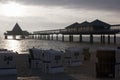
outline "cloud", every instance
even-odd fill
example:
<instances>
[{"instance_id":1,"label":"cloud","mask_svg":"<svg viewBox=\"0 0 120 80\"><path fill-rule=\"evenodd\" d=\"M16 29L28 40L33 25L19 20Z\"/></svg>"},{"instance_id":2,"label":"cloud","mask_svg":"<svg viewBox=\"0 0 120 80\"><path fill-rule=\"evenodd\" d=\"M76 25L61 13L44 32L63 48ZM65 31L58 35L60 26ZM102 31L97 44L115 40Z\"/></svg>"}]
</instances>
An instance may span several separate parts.
<instances>
[{"instance_id":1,"label":"cloud","mask_svg":"<svg viewBox=\"0 0 120 80\"><path fill-rule=\"evenodd\" d=\"M57 7L64 7L70 9L82 9L80 8L84 9L88 9L89 11L89 9L102 10L116 11L120 11L120 5L119 7L120 0L0 0L2 2L15 1L19 3L21 3L27 5L37 5L49 7L54 7L52 6Z\"/></svg>"}]
</instances>

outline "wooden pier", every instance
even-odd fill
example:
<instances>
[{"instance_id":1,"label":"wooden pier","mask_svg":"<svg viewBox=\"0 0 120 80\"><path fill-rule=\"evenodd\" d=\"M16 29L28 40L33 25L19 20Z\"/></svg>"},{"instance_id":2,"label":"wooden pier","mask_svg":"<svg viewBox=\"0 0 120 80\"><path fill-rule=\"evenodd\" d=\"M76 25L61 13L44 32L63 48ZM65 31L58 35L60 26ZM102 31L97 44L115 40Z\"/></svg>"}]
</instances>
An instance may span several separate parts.
<instances>
[{"instance_id":1,"label":"wooden pier","mask_svg":"<svg viewBox=\"0 0 120 80\"><path fill-rule=\"evenodd\" d=\"M89 35L89 42L92 43L94 42L94 35L100 35L100 42L104 44L106 43L110 44L111 42L111 37L112 35L114 40L113 43L116 44L116 37L117 39L116 34L118 34L120 31L120 24L112 25L109 24L105 22L99 20L95 20L91 22L88 22L87 21L80 23L76 22L66 27L64 28L66 29L60 29L50 30L38 31L34 31L31 35L29 32L25 31L22 30L18 24L17 22L16 24L12 30L10 31L8 31L4 33L5 39L8 39L8 36L12 36L14 40L15 38L16 40L16 36L19 35L21 36L21 39L25 39L25 37L29 38L30 39L48 40L59 40L60 36L61 37L61 41L65 41L65 37L66 35L70 36L67 38L69 38L69 42L73 42L74 40L74 35L78 35L79 37L79 42L83 42L83 36L85 35ZM107 41L106 38L106 34L107 36Z\"/></svg>"},{"instance_id":2,"label":"wooden pier","mask_svg":"<svg viewBox=\"0 0 120 80\"><path fill-rule=\"evenodd\" d=\"M41 31L34 31L33 34L30 35L30 38L34 39L47 40L59 40L59 35L63 35L61 37L63 42L64 40L65 42L65 35L68 35L69 37L69 42L73 42L74 40L74 35L79 35L79 42L83 42L83 35L87 35L91 36L89 38L89 42L92 43L94 42L94 35L100 35L100 42L104 44L106 43L106 34L107 36L107 43L110 44L111 42L111 35L115 37L113 37L114 39L114 44L116 44L116 33L117 35L120 31L120 29L118 29L120 26L120 25L111 25L102 21L98 20L96 20L92 22L91 23L86 21L82 23L77 23L77 22L73 24L68 26L64 29L49 30ZM54 39L53 36L57 37Z\"/></svg>"}]
</instances>

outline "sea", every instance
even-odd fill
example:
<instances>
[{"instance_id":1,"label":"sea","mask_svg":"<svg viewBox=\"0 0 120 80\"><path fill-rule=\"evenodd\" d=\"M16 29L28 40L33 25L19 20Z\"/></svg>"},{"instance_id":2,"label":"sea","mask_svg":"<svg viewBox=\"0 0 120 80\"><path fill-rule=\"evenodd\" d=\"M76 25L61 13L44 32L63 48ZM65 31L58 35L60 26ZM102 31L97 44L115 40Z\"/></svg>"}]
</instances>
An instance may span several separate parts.
<instances>
[{"instance_id":1,"label":"sea","mask_svg":"<svg viewBox=\"0 0 120 80\"><path fill-rule=\"evenodd\" d=\"M1 49L5 48L3 49L7 49L11 50L16 51L20 54L22 54L22 52L26 52L30 49L28 48L33 48L33 47L37 48L46 49L53 49L63 51L67 48L72 47L87 47L91 49L95 49L101 47L119 47L120 45L120 36L118 33L116 40L116 44L114 44L114 39L112 35L111 38L111 44L108 44L107 41L107 34L106 37L105 42L106 42L105 44L101 44L100 41L100 36L98 35L94 35L94 42L93 44L89 43L89 37L88 35L84 35L83 38L83 42L80 43L79 40L79 38L76 34L74 37L74 42L69 42L67 34L65 37L65 41L63 43L61 36L60 36L58 41L55 40L55 36L54 35L54 40L47 40L31 39L16 39L18 40L7 39L7 40L2 37L0 39L0 47Z\"/></svg>"}]
</instances>

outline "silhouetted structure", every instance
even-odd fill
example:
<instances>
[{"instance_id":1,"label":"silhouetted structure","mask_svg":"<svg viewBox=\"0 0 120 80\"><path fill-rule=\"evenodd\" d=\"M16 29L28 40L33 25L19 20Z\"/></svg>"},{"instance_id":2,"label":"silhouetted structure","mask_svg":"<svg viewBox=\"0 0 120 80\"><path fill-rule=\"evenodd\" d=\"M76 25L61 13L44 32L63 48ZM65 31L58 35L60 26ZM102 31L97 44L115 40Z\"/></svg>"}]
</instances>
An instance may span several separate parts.
<instances>
[{"instance_id":1,"label":"silhouetted structure","mask_svg":"<svg viewBox=\"0 0 120 80\"><path fill-rule=\"evenodd\" d=\"M57 34L56 35L56 40L59 40L59 36L57 35L62 34L62 41L64 41L64 39L65 35L69 35L69 41L72 42L74 41L74 35L79 35L79 42L80 42L84 41L82 39L82 35L90 35L90 43L93 43L94 41L94 36L92 35L100 35L101 37L101 43L105 43L106 39L105 40L106 36L104 35L109 35L107 36L108 42L109 45L111 41L109 40L112 38L110 38L112 34L114 37L114 42L116 45L116 34L120 32L120 29L117 29L116 26L119 27L120 27L120 25L111 25L107 23L97 19L91 22L87 22L87 21L80 23L76 22L66 27L65 28L65 29L48 30L42 31L35 31L31 36L31 38L36 39L52 40L54 40L53 35ZM113 28L114 27L116 28Z\"/></svg>"},{"instance_id":2,"label":"silhouetted structure","mask_svg":"<svg viewBox=\"0 0 120 80\"><path fill-rule=\"evenodd\" d=\"M5 37L5 39L8 39L8 36L13 36L13 39L16 39L16 36L19 35L20 37L20 39L25 39L25 37L29 35L29 32L25 31L22 30L18 24L19 23L16 23L13 29L11 30L13 31L8 31L4 33Z\"/></svg>"},{"instance_id":3,"label":"silhouetted structure","mask_svg":"<svg viewBox=\"0 0 120 80\"><path fill-rule=\"evenodd\" d=\"M104 22L99 20L96 20L92 22L91 23L86 21L81 23L77 23L77 22L71 25L66 27L67 31L70 32L83 32L84 30L84 32L88 31L92 31L93 32L97 30L97 31L104 30L109 30L111 26L110 24Z\"/></svg>"}]
</instances>

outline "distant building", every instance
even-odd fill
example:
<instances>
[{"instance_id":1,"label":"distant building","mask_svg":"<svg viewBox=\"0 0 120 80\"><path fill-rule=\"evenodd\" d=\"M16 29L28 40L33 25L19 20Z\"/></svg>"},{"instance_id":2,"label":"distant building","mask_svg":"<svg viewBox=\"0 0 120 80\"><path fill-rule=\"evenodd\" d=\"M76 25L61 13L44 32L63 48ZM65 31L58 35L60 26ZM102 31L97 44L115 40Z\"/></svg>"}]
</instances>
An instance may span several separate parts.
<instances>
[{"instance_id":1,"label":"distant building","mask_svg":"<svg viewBox=\"0 0 120 80\"><path fill-rule=\"evenodd\" d=\"M16 39L16 36L19 35L21 36L21 39L24 39L26 35L27 37L29 34L29 32L27 31L23 31L18 24L17 22L14 27L11 31L8 31L4 33L5 37L5 39L8 39L8 36L13 36L13 39Z\"/></svg>"},{"instance_id":2,"label":"distant building","mask_svg":"<svg viewBox=\"0 0 120 80\"><path fill-rule=\"evenodd\" d=\"M110 29L111 25L102 21L101 21L97 19L92 22L87 22L87 21L80 23L77 22L73 24L66 27L67 31L70 32L76 32L89 31L103 30L107 30Z\"/></svg>"}]
</instances>

